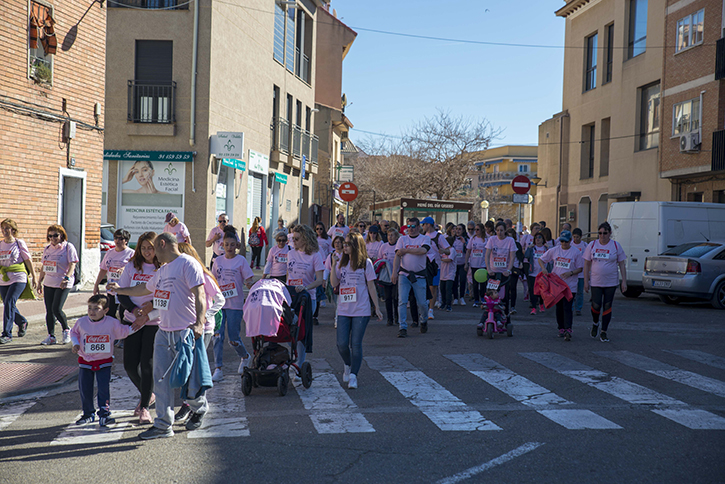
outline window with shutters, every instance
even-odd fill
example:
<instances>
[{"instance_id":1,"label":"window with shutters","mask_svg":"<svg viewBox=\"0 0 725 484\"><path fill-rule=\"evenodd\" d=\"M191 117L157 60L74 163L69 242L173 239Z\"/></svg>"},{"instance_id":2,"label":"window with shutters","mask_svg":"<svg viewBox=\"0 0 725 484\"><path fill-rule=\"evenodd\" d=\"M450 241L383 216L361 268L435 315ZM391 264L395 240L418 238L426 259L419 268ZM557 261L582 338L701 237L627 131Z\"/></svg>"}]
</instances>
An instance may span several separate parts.
<instances>
[{"instance_id":1,"label":"window with shutters","mask_svg":"<svg viewBox=\"0 0 725 484\"><path fill-rule=\"evenodd\" d=\"M135 51L135 70L134 79L128 81L128 120L137 123L175 123L175 97L176 83L172 80L173 72L173 41L145 40L136 40Z\"/></svg>"},{"instance_id":2,"label":"window with shutters","mask_svg":"<svg viewBox=\"0 0 725 484\"><path fill-rule=\"evenodd\" d=\"M288 2L275 3L274 12L274 29L273 58L297 77L307 83L311 84L312 54L312 44L313 22L311 18L304 9L288 5Z\"/></svg>"},{"instance_id":3,"label":"window with shutters","mask_svg":"<svg viewBox=\"0 0 725 484\"><path fill-rule=\"evenodd\" d=\"M581 158L580 179L584 179L593 178L594 171L595 135L595 124L582 126Z\"/></svg>"},{"instance_id":4,"label":"window with shutters","mask_svg":"<svg viewBox=\"0 0 725 484\"><path fill-rule=\"evenodd\" d=\"M53 16L53 7L36 1L31 1L29 5L28 22L28 77L38 83L51 84L53 79L53 62L52 57L57 51L57 39L55 33L55 24Z\"/></svg>"}]
</instances>

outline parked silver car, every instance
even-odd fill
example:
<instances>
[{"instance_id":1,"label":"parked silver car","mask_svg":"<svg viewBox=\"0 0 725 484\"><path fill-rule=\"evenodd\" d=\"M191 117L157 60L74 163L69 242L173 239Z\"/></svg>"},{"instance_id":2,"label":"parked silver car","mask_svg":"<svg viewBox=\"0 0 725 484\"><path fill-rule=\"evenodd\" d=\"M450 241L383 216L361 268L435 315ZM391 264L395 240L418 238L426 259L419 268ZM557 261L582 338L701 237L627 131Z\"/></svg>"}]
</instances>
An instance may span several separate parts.
<instances>
[{"instance_id":1,"label":"parked silver car","mask_svg":"<svg viewBox=\"0 0 725 484\"><path fill-rule=\"evenodd\" d=\"M658 256L647 257L642 278L645 292L657 294L664 303L671 304L677 304L686 299L709 300L714 308L725 309L725 242L719 241L703 241L683 244L670 249Z\"/></svg>"}]
</instances>

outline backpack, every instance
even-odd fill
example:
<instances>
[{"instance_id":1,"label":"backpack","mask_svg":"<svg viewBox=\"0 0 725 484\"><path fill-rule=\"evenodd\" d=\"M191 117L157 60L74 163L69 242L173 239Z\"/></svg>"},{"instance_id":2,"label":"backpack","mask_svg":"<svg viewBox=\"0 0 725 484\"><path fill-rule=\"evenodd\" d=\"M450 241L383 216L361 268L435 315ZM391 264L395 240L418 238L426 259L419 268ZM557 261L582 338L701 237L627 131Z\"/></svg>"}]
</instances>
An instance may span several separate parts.
<instances>
[{"instance_id":1,"label":"backpack","mask_svg":"<svg viewBox=\"0 0 725 484\"><path fill-rule=\"evenodd\" d=\"M259 246L260 244L260 239L257 232L252 232L249 237L249 238L248 242L250 246Z\"/></svg>"}]
</instances>

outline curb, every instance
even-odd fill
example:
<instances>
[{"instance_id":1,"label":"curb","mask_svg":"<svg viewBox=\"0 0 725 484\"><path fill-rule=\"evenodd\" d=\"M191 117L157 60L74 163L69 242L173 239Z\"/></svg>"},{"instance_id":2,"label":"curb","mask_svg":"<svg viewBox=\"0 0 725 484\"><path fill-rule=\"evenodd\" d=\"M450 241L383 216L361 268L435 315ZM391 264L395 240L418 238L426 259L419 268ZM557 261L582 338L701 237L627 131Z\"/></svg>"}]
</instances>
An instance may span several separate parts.
<instances>
[{"instance_id":1,"label":"curb","mask_svg":"<svg viewBox=\"0 0 725 484\"><path fill-rule=\"evenodd\" d=\"M75 372L67 376L57 382L43 386L30 389L23 389L11 392L0 393L0 402L8 398L28 395L28 396L43 392L47 392L54 389L62 387L69 384L78 379L78 373Z\"/></svg>"}]
</instances>

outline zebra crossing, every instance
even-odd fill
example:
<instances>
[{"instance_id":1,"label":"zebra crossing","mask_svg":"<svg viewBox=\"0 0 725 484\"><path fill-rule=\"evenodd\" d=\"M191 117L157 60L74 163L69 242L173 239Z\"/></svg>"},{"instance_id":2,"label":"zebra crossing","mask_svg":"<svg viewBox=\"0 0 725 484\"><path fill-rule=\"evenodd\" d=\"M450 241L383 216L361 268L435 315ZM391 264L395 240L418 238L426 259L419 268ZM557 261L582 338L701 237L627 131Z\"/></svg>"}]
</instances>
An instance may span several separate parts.
<instances>
[{"instance_id":1,"label":"zebra crossing","mask_svg":"<svg viewBox=\"0 0 725 484\"><path fill-rule=\"evenodd\" d=\"M541 385L541 366L546 369L548 382L561 376L605 393L625 403L622 407L630 411L650 412L686 428L696 430L725 430L725 415L724 407L701 408L636 382L592 367L568 356L550 352L521 352L511 356L531 371L526 377L481 354L446 354L445 358L461 369L471 392L489 395L494 388L501 409L530 410L531 418L543 418L568 430L602 430L625 431L624 423L610 414L605 417L599 414L601 406L590 409ZM443 432L507 431L507 423L495 405L481 405L478 398L471 402L471 393L459 395L444 386L448 381L434 378L402 356L367 356L362 373L361 390L348 391L330 362L340 367L339 361L331 359L311 359L315 380L308 390L297 382L285 398L293 399L298 413L307 417L315 431L320 435L371 433L379 431L368 418L381 410L358 405L356 397L373 385L382 385L400 401L397 405L388 405L384 411L418 414ZM718 398L725 398L725 382L674 366L671 362L681 358L720 370L725 369L725 358L694 350L671 350L661 354L668 364L658 358L625 351L594 351L593 355L606 358L624 367L636 369L627 376L649 375L692 388ZM191 439L228 438L246 438L255 435L254 418L274 415L275 409L247 411L255 396L242 397L239 378L229 376L207 392L210 408L199 430L179 434ZM101 430L96 423L80 426L74 424L77 415L51 440L50 445L106 444L118 441L128 432L141 429L132 414L138 400L138 392L127 378L114 376L111 383L112 411L117 423ZM10 427L37 403L33 400L0 405L0 432Z\"/></svg>"}]
</instances>

